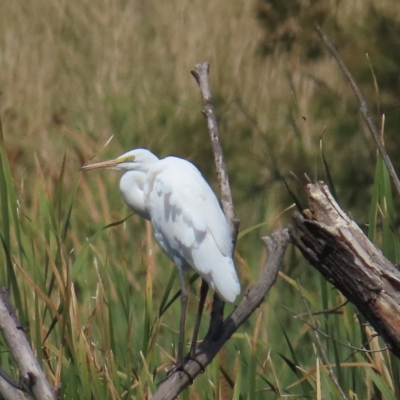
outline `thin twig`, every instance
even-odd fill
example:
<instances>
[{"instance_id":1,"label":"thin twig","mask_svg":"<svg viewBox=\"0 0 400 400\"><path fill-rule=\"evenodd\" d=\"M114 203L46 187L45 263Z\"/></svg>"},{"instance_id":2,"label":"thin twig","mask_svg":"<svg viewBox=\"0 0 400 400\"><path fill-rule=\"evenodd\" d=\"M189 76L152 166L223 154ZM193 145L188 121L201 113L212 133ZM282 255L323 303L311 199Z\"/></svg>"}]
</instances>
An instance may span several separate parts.
<instances>
[{"instance_id":1,"label":"thin twig","mask_svg":"<svg viewBox=\"0 0 400 400\"><path fill-rule=\"evenodd\" d=\"M307 325L312 329L317 331L321 335L342 346L354 351L350 357L355 355L358 352L371 354L369 353L379 353L388 350L388 347L386 346L378 350L367 350L367 349L354 346L347 344L336 339L319 329L314 326L307 321L301 316L303 314L298 314L284 306L283 307L300 321ZM373 339L369 339L366 343L361 346L365 346ZM314 316L317 315L314 311L310 313ZM309 315L309 313L306 314Z\"/></svg>"},{"instance_id":2,"label":"thin twig","mask_svg":"<svg viewBox=\"0 0 400 400\"><path fill-rule=\"evenodd\" d=\"M373 121L367 106L367 104L359 88L347 67L332 43L322 30L320 26L316 25L318 33L333 56L347 78L358 101L359 101L361 114L362 115L375 142L392 180L399 195L400 195L400 181L395 171L380 135L379 131Z\"/></svg>"},{"instance_id":3,"label":"thin twig","mask_svg":"<svg viewBox=\"0 0 400 400\"><path fill-rule=\"evenodd\" d=\"M323 315L332 314L337 314L339 309L342 308L348 304L349 303L348 299L341 304L333 308L320 311L316 311L312 312L312 315L318 315L325 314ZM299 314L298 317L302 317L303 314ZM308 315L308 313L305 313L305 315Z\"/></svg>"}]
</instances>

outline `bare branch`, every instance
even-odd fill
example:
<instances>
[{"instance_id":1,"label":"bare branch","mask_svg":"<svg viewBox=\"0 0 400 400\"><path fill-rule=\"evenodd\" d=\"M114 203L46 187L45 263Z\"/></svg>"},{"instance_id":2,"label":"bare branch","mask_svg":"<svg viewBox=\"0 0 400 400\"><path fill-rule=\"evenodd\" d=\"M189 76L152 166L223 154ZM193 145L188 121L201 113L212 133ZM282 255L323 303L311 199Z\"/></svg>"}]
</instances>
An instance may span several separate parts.
<instances>
[{"instance_id":1,"label":"bare branch","mask_svg":"<svg viewBox=\"0 0 400 400\"><path fill-rule=\"evenodd\" d=\"M316 28L320 36L347 78L360 105L361 116L362 115L375 142L384 162L398 193L400 196L400 181L396 173L377 128L373 121L367 106L367 104L359 88L347 67L332 43L324 33L318 24Z\"/></svg>"},{"instance_id":2,"label":"bare branch","mask_svg":"<svg viewBox=\"0 0 400 400\"><path fill-rule=\"evenodd\" d=\"M203 105L203 114L206 119L212 145L213 153L221 191L221 201L225 216L229 224L234 249L236 243L239 227L239 220L236 219L226 165L224 159L222 148L219 136L218 126L208 80L209 70L209 63L204 62L195 65L195 67L191 72L198 84L200 89ZM224 302L215 294L211 313L211 317L208 336L218 335L223 321Z\"/></svg>"},{"instance_id":3,"label":"bare branch","mask_svg":"<svg viewBox=\"0 0 400 400\"><path fill-rule=\"evenodd\" d=\"M32 398L26 393L17 388L18 384L17 386L9 377L5 378L4 376L4 372L3 370L0 376L0 397L1 399L12 400L31 400Z\"/></svg>"},{"instance_id":4,"label":"bare branch","mask_svg":"<svg viewBox=\"0 0 400 400\"><path fill-rule=\"evenodd\" d=\"M215 162L221 190L221 201L224 212L231 229L232 239L235 244L239 226L239 221L236 219L228 176L223 154L222 147L220 141L218 127L211 93L208 81L209 67L209 63L205 62L194 65L196 66L191 72L195 78L200 88L203 104L203 114L206 118L214 155Z\"/></svg>"},{"instance_id":5,"label":"bare branch","mask_svg":"<svg viewBox=\"0 0 400 400\"><path fill-rule=\"evenodd\" d=\"M7 291L5 288L1 288L0 293L0 329L9 348L20 370L22 377L22 387L32 394L35 399L39 400L54 400L55 397L49 384L37 360L34 355L30 346L13 312L9 310ZM11 400L17 397L10 397Z\"/></svg>"},{"instance_id":6,"label":"bare branch","mask_svg":"<svg viewBox=\"0 0 400 400\"><path fill-rule=\"evenodd\" d=\"M289 242L289 234L287 228L273 232L269 237L262 238L268 250L268 257L258 281L244 296L241 302L226 320L222 324L220 333L216 339L211 335L207 335L198 348L194 359L187 359L182 367L187 373L178 371L171 375L161 383L158 389L153 395L152 400L165 400L174 399L185 388L191 384L188 374L193 378L199 375L202 371L201 365L205 367L210 363L224 344L232 335L251 315L262 302L269 290L275 282L279 266L282 260Z\"/></svg>"}]
</instances>

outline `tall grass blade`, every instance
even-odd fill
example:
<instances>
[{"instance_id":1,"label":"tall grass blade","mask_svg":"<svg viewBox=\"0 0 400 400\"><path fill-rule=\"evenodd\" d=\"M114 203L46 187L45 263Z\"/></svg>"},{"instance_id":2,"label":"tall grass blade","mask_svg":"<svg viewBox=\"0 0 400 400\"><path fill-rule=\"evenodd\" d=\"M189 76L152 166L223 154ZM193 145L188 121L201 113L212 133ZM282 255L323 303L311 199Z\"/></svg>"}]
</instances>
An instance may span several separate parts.
<instances>
[{"instance_id":1,"label":"tall grass blade","mask_svg":"<svg viewBox=\"0 0 400 400\"><path fill-rule=\"evenodd\" d=\"M325 154L323 148L323 137L321 134L320 143L320 152L322 159L326 176L327 182L333 197L335 200L339 200L338 199L335 187L334 181L331 174L329 165L326 159Z\"/></svg>"},{"instance_id":2,"label":"tall grass blade","mask_svg":"<svg viewBox=\"0 0 400 400\"><path fill-rule=\"evenodd\" d=\"M10 170L5 148L3 132L1 130L0 151L0 187L1 219L0 223L1 229L1 239L5 257L5 269L2 278L7 286L11 288L11 293L20 316L21 320L26 320L26 313L22 305L22 299L11 257L12 248L11 241L11 230L14 229L17 239L20 237L19 222L17 211L17 201L14 192ZM18 248L20 255L22 250L19 246ZM0 119L0 130L2 129Z\"/></svg>"},{"instance_id":3,"label":"tall grass blade","mask_svg":"<svg viewBox=\"0 0 400 400\"><path fill-rule=\"evenodd\" d=\"M242 399L241 395L242 377L242 365L240 357L240 352L236 357L235 361L235 365L237 370L235 376L236 374L236 378L234 384L233 391L232 400L240 400Z\"/></svg>"},{"instance_id":4,"label":"tall grass blade","mask_svg":"<svg viewBox=\"0 0 400 400\"><path fill-rule=\"evenodd\" d=\"M162 309L160 305L159 317L160 316L162 316L176 300L180 297L181 293L181 290L178 290L173 296L167 304L166 303ZM189 278L189 285L191 285L200 277L199 274L195 273ZM175 279L177 275L177 271L173 271L175 272L175 276L172 274L168 283L167 287L169 287L169 286L171 279ZM167 290L165 290L163 298L163 301L165 296L168 293L167 299L169 296L170 292L167 292Z\"/></svg>"},{"instance_id":5,"label":"tall grass blade","mask_svg":"<svg viewBox=\"0 0 400 400\"><path fill-rule=\"evenodd\" d=\"M178 275L178 271L177 268L174 268L171 273L164 291L162 299L160 303L159 312L158 314L160 318L169 307L169 304L167 304L167 301L170 295L172 288L173 285Z\"/></svg>"}]
</instances>

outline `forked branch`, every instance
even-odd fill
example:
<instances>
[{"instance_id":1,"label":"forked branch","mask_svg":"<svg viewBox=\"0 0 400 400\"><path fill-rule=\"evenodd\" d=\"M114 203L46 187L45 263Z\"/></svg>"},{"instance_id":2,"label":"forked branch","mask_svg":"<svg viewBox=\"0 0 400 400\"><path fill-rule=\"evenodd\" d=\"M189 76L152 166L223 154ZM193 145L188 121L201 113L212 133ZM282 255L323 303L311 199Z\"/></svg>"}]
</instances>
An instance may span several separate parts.
<instances>
[{"instance_id":1,"label":"forked branch","mask_svg":"<svg viewBox=\"0 0 400 400\"><path fill-rule=\"evenodd\" d=\"M153 396L152 400L162 400L174 399L184 389L192 383L189 377L193 379L199 375L205 367L209 365L224 344L232 335L251 315L264 299L269 290L276 280L277 272L289 242L289 236L287 228L275 232L269 237L262 238L268 250L268 257L259 280L245 295L237 307L226 320L223 320L223 302L215 295L214 300L209 330L205 338L198 347L194 358L187 358L182 369L186 372L178 371L172 374L162 382ZM208 81L209 63L196 64L192 73L200 87L203 103L203 113L206 119L213 147L213 151L221 189L223 210L230 226L234 245L237 237L239 223L235 215L229 182L219 137L217 123Z\"/></svg>"}]
</instances>

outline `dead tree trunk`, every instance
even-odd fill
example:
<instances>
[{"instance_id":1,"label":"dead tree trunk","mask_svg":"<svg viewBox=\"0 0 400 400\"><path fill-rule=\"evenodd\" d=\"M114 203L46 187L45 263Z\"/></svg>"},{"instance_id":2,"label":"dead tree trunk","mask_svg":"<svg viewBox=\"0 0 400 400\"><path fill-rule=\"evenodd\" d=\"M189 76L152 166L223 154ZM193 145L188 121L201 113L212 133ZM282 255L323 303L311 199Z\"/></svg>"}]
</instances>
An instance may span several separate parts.
<instances>
[{"instance_id":1,"label":"dead tree trunk","mask_svg":"<svg viewBox=\"0 0 400 400\"><path fill-rule=\"evenodd\" d=\"M355 223L340 208L331 195L327 187L321 182L307 185L310 208L302 214L296 213L293 218L293 225L290 230L291 240L300 250L307 260L330 282L348 298L362 313L386 343L388 347L396 356L400 358L400 273L369 240Z\"/></svg>"}]
</instances>

